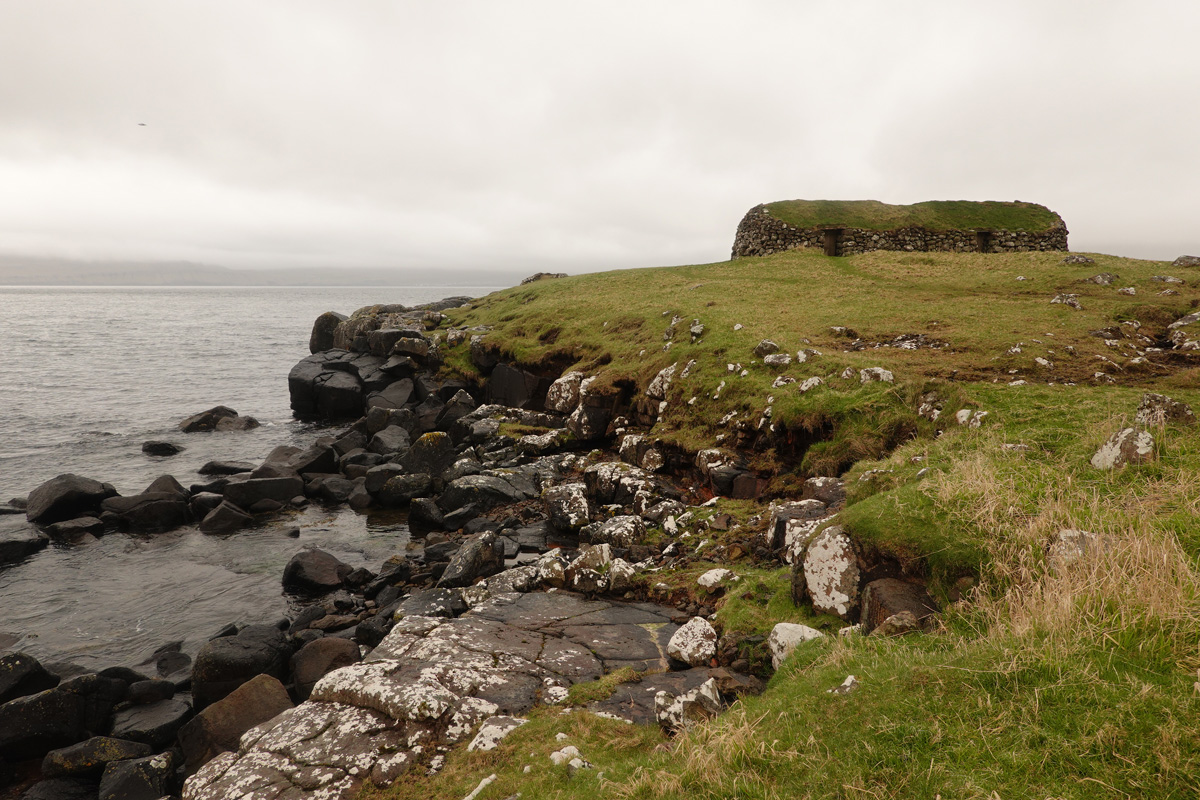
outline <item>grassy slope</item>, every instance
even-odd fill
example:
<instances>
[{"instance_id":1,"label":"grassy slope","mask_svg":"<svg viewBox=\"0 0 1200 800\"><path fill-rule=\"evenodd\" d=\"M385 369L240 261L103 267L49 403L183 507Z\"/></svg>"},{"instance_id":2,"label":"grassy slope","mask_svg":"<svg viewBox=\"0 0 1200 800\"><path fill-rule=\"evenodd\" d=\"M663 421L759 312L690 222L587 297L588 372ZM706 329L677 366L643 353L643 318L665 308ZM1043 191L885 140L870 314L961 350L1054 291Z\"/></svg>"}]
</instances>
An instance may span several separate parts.
<instances>
[{"instance_id":1,"label":"grassy slope","mask_svg":"<svg viewBox=\"0 0 1200 800\"><path fill-rule=\"evenodd\" d=\"M1152 388L1199 406L1194 368L1111 369L1122 385L1064 384L1091 375L1095 354L1127 362L1087 332L1133 317L1160 327L1200 297L1191 274L1177 297L1160 297L1162 264L1098 256L1096 266L1060 266L1061 255L868 254L845 260L800 252L714 265L583 276L520 287L492 295L458 321L496 325L495 336L523 360L578 364L613 381L635 377L643 387L656 370L677 359L697 359L694 379L676 382L672 410L654 433L709 446L727 409L759 412L774 394L777 417L833 419L862 438L888 416L910 415L915 398L932 384L947 401L947 415L962 406L991 412L979 431L948 424L939 438L925 422L896 449L856 464L847 476L852 501L840 518L858 537L925 567L944 598L962 574L978 575L979 587L947 610L943 632L891 641L832 638L805 646L777 673L765 695L742 702L719 719L675 740L587 715L544 710L493 754L452 753L442 776L414 778L386 793L390 797L462 797L491 771L501 776L480 798L602 797L1192 797L1200 790L1200 695L1192 686L1200 662L1197 560L1200 556L1200 430L1178 426L1156 431L1158 460L1148 466L1101 474L1086 463L1106 434L1131 420L1142 391ZM717 612L727 628L762 631L785 619L832 627L790 604L785 571L730 564L746 578ZM770 389L775 372L752 363L751 347L766 336L794 352L806 338L825 355L785 371L795 377L825 376L830 384L801 397L794 386ZM1055 574L1044 566L1044 542L1063 526L1105 533L1111 546L1072 569ZM921 331L950 342L948 350L840 352L831 324L851 326L868 339ZM573 776L548 764L559 730L597 767ZM834 377L846 366L885 366L896 373L898 385L862 388ZM662 334L673 313L685 318L670 353L662 352ZM1083 312L1047 303L1060 290L1080 292ZM1111 288L1076 282L1103 269L1122 276ZM847 697L825 692L853 672L863 685ZM680 402L729 380L720 401ZM707 326L700 343L687 345L686 326L696 316ZM724 367L740 361L751 373L735 380ZM1035 354L1056 362L1049 372L1032 366ZM891 469L866 482L856 480L868 469ZM1116 287L1137 285L1138 297L1116 295ZM1019 374L1031 383L1014 388L1006 382ZM1028 452L1005 451L1004 443L1028 445ZM1026 342L1020 355L1005 353L1017 341Z\"/></svg>"},{"instance_id":2,"label":"grassy slope","mask_svg":"<svg viewBox=\"0 0 1200 800\"><path fill-rule=\"evenodd\" d=\"M827 226L839 226L872 230L887 230L910 226L921 226L931 230L1001 230L1038 232L1047 230L1059 221L1057 216L1044 206L1023 202L928 201L911 205L890 205L875 201L790 200L770 203L767 207L773 216L794 227L803 229Z\"/></svg>"}]
</instances>

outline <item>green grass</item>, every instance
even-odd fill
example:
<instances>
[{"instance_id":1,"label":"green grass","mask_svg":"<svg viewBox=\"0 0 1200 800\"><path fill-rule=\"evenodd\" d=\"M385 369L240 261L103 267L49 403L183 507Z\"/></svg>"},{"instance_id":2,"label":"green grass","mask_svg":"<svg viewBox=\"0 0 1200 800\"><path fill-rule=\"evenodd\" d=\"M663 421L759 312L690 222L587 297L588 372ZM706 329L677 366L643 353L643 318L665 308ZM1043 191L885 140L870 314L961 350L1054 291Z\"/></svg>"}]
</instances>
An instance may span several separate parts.
<instances>
[{"instance_id":1,"label":"green grass","mask_svg":"<svg viewBox=\"0 0 1200 800\"><path fill-rule=\"evenodd\" d=\"M937 231L975 229L1044 232L1060 222L1059 217L1044 206L1028 202L970 201L931 201L908 205L893 205L872 201L789 200L766 204L772 216L794 227L803 229L833 226L871 230L889 230L903 227L918 226Z\"/></svg>"},{"instance_id":2,"label":"green grass","mask_svg":"<svg viewBox=\"0 0 1200 800\"><path fill-rule=\"evenodd\" d=\"M1152 338L1200 301L1193 276L1170 297L1150 277L1172 271L1161 263L1095 255L1096 265L1061 266L1061 254L870 254L836 259L796 251L720 264L575 276L507 290L450 313L457 324L494 326L489 337L509 359L548 371L576 367L598 377L596 387L636 399L660 368L696 360L690 378L677 377L652 435L694 449L732 442L736 425L719 423L732 410L753 427L769 404L778 430L744 455L769 477L772 495L794 497L806 475L846 473L848 505L838 517L870 557L895 558L908 575L923 577L946 607L938 632L892 640L832 637L803 646L772 679L766 692L680 738L586 714L540 709L493 754L452 752L441 776L415 775L379 797L462 798L492 771L500 777L479 800L591 797L634 798L1183 798L1200 793L1200 694L1193 688L1200 652L1200 427L1170 426L1155 431L1157 460L1143 466L1101 473L1087 461L1107 435L1130 423L1143 391L1160 391L1200 409L1200 370L1190 356L1141 367L1090 333L1135 318ZM832 633L841 623L790 602L790 570L744 558L723 565L743 577L720 597L701 597L694 580L715 563L702 561L642 579L715 606L720 629L762 636L778 621L802 622ZM1067 569L1048 569L1044 548L1056 531L1071 526L1105 535L1106 548ZM845 351L830 325L847 325L872 342L915 331L949 344L945 349ZM747 523L764 506L724 500L708 514L731 512L739 526L725 535L707 531L685 541L735 542L759 529ZM823 355L781 370L767 369L749 351L765 337L789 352L814 347ZM547 755L570 742L596 767L575 774L550 766ZM892 369L897 383L864 385L838 377L844 368ZM599 698L631 675L615 674L573 690L574 703ZM807 394L770 384L780 372L800 380L817 374L827 383ZM989 412L980 429L959 427L952 416L963 407ZM929 391L941 398L943 415L935 424L915 412ZM448 350L451 369L470 375L466 345ZM1095 385L1098 356L1109 358L1116 385ZM1080 294L1083 312L1048 302L1063 290ZM1106 288L1082 281L1101 270L1120 274L1120 282ZM827 694L852 673L862 686L847 697ZM663 332L674 314L682 318L670 351L663 352ZM694 317L707 327L699 342L691 343L686 329ZM1137 286L1137 297L1116 295L1117 286ZM1049 371L1032 363L1037 355L1055 362ZM727 371L728 362L743 365L746 377Z\"/></svg>"}]
</instances>

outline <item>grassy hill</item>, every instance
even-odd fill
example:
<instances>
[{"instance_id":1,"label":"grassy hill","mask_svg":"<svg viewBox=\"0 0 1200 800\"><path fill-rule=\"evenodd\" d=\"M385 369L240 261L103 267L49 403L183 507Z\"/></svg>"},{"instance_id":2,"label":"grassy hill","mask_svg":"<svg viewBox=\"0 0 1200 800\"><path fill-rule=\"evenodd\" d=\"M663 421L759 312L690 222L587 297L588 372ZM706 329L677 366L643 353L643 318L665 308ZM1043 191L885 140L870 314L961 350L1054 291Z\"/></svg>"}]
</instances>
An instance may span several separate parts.
<instances>
[{"instance_id":1,"label":"grassy hill","mask_svg":"<svg viewBox=\"0 0 1200 800\"><path fill-rule=\"evenodd\" d=\"M794 227L802 229L837 226L870 230L889 230L903 227L918 226L931 230L969 230L974 229L1043 232L1061 223L1059 216L1042 205L1027 202L973 201L931 201L908 205L892 205L874 201L789 200L767 204L767 209L772 216Z\"/></svg>"},{"instance_id":2,"label":"grassy hill","mask_svg":"<svg viewBox=\"0 0 1200 800\"><path fill-rule=\"evenodd\" d=\"M946 606L940 631L890 640L834 636L804 645L776 672L765 693L676 738L586 714L544 709L492 753L453 752L439 777L416 776L372 797L461 799L488 773L499 777L480 798L525 798L1003 798L1192 797L1200 790L1200 692L1195 687L1200 654L1200 430L1187 425L1157 428L1154 462L1110 472L1093 469L1088 459L1109 434L1131 422L1142 393L1153 390L1200 408L1200 363L1191 351L1162 350L1170 323L1200 305L1197 274L1177 274L1183 284L1155 280L1172 274L1168 264L1096 255L1094 264L1063 265L1061 252L998 255L876 252L842 259L793 251L764 258L685 267L621 271L538 282L496 293L452 314L455 324L492 326L487 338L515 360L534 367L583 369L611 392L644 389L660 368L696 361L687 378L677 376L654 436L693 450L731 442L733 417L757 422L770 407L777 434L757 438L747 458L771 478L769 495L787 498L808 475L845 473L850 499L839 520L856 537L914 566ZM744 577L717 609L723 624L764 632L779 620L837 627L790 603L788 569L747 559L725 564ZM1103 534L1106 546L1064 570L1047 567L1045 545L1063 527ZM596 768L573 774L548 764L561 730ZM785 369L768 368L751 350L766 337L794 356ZM896 382L859 384L857 369L891 369ZM724 501L718 506L745 523L763 507ZM988 411L979 429L954 423L959 409ZM944 408L936 423L916 412L932 392ZM473 370L464 345L448 350L450 369ZM848 696L829 694L850 673L861 686ZM1077 294L1081 309L1049 302L1060 293ZM1086 280L1103 271L1120 276L1109 286ZM814 376L825 383L801 394L801 382ZM688 330L695 319L705 328L694 342ZM773 386L780 374L798 382ZM680 581L709 566L699 562Z\"/></svg>"}]
</instances>

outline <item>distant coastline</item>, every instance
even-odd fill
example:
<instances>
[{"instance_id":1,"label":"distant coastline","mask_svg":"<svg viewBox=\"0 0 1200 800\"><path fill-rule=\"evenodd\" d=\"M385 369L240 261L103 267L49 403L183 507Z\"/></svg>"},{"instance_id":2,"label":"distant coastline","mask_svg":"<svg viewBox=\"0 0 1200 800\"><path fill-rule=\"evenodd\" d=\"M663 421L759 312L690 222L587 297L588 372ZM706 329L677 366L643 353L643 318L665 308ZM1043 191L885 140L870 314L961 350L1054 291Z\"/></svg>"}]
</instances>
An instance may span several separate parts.
<instances>
[{"instance_id":1,"label":"distant coastline","mask_svg":"<svg viewBox=\"0 0 1200 800\"><path fill-rule=\"evenodd\" d=\"M425 269L327 268L234 269L221 266L181 261L167 262L80 261L65 259L31 258L0 255L0 287L85 287L108 286L151 287L356 287L446 286L463 285L505 287L519 282L523 273L482 269L440 270L433 274Z\"/></svg>"}]
</instances>

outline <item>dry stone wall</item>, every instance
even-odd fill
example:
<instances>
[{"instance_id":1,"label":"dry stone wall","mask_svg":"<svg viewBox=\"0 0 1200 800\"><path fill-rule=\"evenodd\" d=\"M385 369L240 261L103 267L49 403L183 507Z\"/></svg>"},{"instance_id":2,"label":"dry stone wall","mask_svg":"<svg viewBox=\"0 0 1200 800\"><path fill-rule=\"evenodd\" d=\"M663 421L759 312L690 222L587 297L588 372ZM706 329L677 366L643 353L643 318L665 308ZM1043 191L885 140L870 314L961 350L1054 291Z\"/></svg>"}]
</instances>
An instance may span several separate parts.
<instances>
[{"instance_id":1,"label":"dry stone wall","mask_svg":"<svg viewBox=\"0 0 1200 800\"><path fill-rule=\"evenodd\" d=\"M914 226L881 231L843 227L837 235L836 256L856 254L875 250L973 252L981 251L976 231L965 230L936 231ZM802 229L791 226L771 215L764 204L751 209L739 223L731 258L768 255L802 247L824 248L829 233L821 228ZM983 252L1068 251L1068 231L1061 219L1055 226L1043 232L996 230L989 234Z\"/></svg>"}]
</instances>

